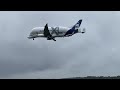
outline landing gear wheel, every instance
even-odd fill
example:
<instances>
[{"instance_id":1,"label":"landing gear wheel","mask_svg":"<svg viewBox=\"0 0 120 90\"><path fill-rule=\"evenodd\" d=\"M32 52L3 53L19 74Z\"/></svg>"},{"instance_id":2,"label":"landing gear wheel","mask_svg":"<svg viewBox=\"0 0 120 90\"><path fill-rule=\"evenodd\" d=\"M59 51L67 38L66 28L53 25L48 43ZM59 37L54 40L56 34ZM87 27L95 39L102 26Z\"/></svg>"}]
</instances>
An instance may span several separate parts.
<instances>
[{"instance_id":1,"label":"landing gear wheel","mask_svg":"<svg viewBox=\"0 0 120 90\"><path fill-rule=\"evenodd\" d=\"M34 38L33 39L34 41Z\"/></svg>"}]
</instances>

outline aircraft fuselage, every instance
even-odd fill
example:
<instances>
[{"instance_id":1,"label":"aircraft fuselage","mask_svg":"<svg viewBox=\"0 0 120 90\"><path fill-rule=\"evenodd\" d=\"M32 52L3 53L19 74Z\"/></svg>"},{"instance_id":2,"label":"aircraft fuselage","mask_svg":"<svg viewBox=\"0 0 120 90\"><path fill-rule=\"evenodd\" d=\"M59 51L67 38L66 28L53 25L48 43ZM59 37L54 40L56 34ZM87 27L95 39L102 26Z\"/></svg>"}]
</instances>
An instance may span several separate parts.
<instances>
[{"instance_id":1,"label":"aircraft fuselage","mask_svg":"<svg viewBox=\"0 0 120 90\"><path fill-rule=\"evenodd\" d=\"M77 33L85 33L85 29L84 28L82 32L80 28L79 28L82 22L82 20L80 20L74 25L72 25L74 26L70 28L66 27L60 27L62 26L56 27L48 27L48 24L47 24L43 27L37 27L33 28L31 33L30 34L28 38L31 39L35 40L34 39L34 38L43 37L43 38L47 38L47 40L52 40L56 41L55 38L58 37L68 37L73 35Z\"/></svg>"},{"instance_id":2,"label":"aircraft fuselage","mask_svg":"<svg viewBox=\"0 0 120 90\"><path fill-rule=\"evenodd\" d=\"M71 35L65 36L64 36L65 34L70 28L64 27L48 27L50 33L53 37L67 37ZM35 27L37 28L33 28L31 33L30 34L28 38L30 39L31 38L43 37L44 39L44 27ZM78 29L78 33L81 33L81 31L82 30Z\"/></svg>"}]
</instances>

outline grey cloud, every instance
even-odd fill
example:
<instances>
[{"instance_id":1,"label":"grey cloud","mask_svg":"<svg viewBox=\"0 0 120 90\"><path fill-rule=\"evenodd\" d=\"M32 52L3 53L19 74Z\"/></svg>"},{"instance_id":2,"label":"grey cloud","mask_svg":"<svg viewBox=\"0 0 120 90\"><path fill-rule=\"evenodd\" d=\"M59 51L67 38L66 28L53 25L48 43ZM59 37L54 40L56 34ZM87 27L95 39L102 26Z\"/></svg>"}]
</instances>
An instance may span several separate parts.
<instances>
[{"instance_id":1,"label":"grey cloud","mask_svg":"<svg viewBox=\"0 0 120 90\"><path fill-rule=\"evenodd\" d=\"M119 27L120 20L119 16L120 12L111 11L109 12L92 12L94 11L84 12L69 12L65 11L61 12L57 11L37 12L2 12L1 10L0 15L1 13L0 20L0 43L1 41L0 48L0 78L11 78L9 77L16 78L28 78L26 77L33 78L56 78L74 76L98 75L116 75L120 74L119 67L120 62L119 59L120 48L119 37L119 33L120 25ZM65 26L69 26L67 27L74 25L79 19L83 19L82 23L81 28L85 27L87 31L86 32L85 34L81 35L82 34L77 34L71 37L67 38L59 38L58 37L57 42L49 41L45 40L47 39L35 39L35 41L34 41L27 39L27 37L31 31L32 28L35 27L39 26L43 26L47 23L51 26L58 26L56 25Z\"/></svg>"}]
</instances>

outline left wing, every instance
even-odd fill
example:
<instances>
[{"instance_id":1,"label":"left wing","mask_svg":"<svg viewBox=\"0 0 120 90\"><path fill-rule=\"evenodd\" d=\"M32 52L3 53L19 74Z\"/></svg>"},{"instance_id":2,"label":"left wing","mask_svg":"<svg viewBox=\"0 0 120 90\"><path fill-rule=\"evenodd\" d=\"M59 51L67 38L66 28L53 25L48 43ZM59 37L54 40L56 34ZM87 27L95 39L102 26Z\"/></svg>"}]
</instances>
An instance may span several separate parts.
<instances>
[{"instance_id":1,"label":"left wing","mask_svg":"<svg viewBox=\"0 0 120 90\"><path fill-rule=\"evenodd\" d=\"M44 28L44 36L47 37L47 40L51 40L51 39L55 41L56 41L52 35L50 33L48 29L48 24L46 24Z\"/></svg>"}]
</instances>

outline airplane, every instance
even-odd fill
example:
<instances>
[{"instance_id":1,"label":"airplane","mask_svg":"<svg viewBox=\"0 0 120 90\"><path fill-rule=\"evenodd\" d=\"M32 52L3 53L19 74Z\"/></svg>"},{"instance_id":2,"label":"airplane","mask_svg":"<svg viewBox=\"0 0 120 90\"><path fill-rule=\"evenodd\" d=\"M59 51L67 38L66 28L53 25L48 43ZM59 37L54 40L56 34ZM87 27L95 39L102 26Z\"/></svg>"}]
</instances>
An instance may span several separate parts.
<instances>
[{"instance_id":1,"label":"airplane","mask_svg":"<svg viewBox=\"0 0 120 90\"><path fill-rule=\"evenodd\" d=\"M70 28L68 27L56 26L58 27L48 27L48 23L43 27L36 27L32 29L32 31L29 36L28 39L33 39L34 41L34 38L39 38L37 37L43 38L47 38L47 40L52 40L56 41L55 38L58 37L68 37L73 35L77 33L85 33L85 29L84 27L82 32L80 28L79 28L82 22L82 19L80 19L75 25Z\"/></svg>"}]
</instances>

